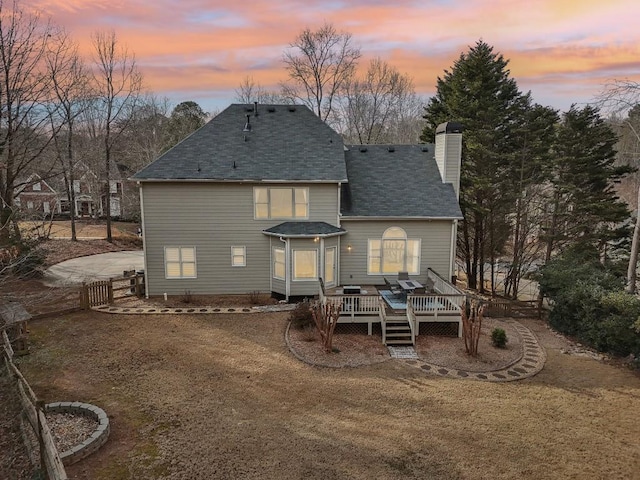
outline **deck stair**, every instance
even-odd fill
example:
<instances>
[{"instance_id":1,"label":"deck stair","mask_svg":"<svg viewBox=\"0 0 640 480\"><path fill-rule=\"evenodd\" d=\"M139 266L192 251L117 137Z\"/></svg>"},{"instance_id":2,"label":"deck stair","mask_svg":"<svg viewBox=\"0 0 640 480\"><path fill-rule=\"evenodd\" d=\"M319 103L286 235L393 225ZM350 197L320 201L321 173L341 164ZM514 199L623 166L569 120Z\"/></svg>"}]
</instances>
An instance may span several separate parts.
<instances>
[{"instance_id":1,"label":"deck stair","mask_svg":"<svg viewBox=\"0 0 640 480\"><path fill-rule=\"evenodd\" d=\"M401 346L414 345L414 341L412 339L412 334L410 325L407 317L395 315L393 316L387 316L384 328L385 330L386 346Z\"/></svg>"}]
</instances>

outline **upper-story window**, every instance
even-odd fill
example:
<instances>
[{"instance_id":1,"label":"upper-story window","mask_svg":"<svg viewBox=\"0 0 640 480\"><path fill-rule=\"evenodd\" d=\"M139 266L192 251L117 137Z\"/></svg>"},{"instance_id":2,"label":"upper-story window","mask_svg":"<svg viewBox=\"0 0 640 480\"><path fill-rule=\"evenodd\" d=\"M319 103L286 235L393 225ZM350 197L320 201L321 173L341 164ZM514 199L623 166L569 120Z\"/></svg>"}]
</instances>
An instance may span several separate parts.
<instances>
[{"instance_id":1,"label":"upper-story window","mask_svg":"<svg viewBox=\"0 0 640 480\"><path fill-rule=\"evenodd\" d=\"M255 219L308 219L309 188L281 187L256 187L254 190L254 215Z\"/></svg>"},{"instance_id":2,"label":"upper-story window","mask_svg":"<svg viewBox=\"0 0 640 480\"><path fill-rule=\"evenodd\" d=\"M36 183L34 183L32 188L34 192L35 191L40 191L42 190L40 181Z\"/></svg>"}]
</instances>

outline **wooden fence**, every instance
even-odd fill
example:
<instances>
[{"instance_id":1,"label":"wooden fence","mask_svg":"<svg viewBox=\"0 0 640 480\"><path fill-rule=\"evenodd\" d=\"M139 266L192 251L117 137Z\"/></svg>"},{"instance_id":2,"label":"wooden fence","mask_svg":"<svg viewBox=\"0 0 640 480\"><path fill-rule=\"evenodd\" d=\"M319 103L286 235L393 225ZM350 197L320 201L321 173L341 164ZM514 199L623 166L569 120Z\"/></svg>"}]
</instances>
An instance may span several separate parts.
<instances>
[{"instance_id":1,"label":"wooden fence","mask_svg":"<svg viewBox=\"0 0 640 480\"><path fill-rule=\"evenodd\" d=\"M97 281L82 285L80 292L80 304L83 309L89 309L96 306L108 305L114 302L114 299L122 298L132 294L140 297L145 294L144 274L132 272L130 275L106 280Z\"/></svg>"},{"instance_id":2,"label":"wooden fence","mask_svg":"<svg viewBox=\"0 0 640 480\"><path fill-rule=\"evenodd\" d=\"M6 333L3 329L2 334L3 353L4 361L8 374L14 378L21 406L29 423L39 443L41 469L46 473L46 477L50 480L68 480L66 472L47 422L44 412L44 404L38 400L25 378L13 362L14 351Z\"/></svg>"},{"instance_id":3,"label":"wooden fence","mask_svg":"<svg viewBox=\"0 0 640 480\"><path fill-rule=\"evenodd\" d=\"M519 316L540 318L541 314L541 311L538 306L538 302L534 300L530 301L519 301L500 298L490 298L487 302L487 307L485 315L491 317L508 317Z\"/></svg>"}]
</instances>

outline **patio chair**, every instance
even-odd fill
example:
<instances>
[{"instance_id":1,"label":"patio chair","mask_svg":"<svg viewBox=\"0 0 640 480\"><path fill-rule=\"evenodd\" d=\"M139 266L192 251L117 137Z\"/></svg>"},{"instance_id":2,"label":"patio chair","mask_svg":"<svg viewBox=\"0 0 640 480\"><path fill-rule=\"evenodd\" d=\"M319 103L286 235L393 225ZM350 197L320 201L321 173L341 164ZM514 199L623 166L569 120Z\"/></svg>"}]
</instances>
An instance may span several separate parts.
<instances>
[{"instance_id":1,"label":"patio chair","mask_svg":"<svg viewBox=\"0 0 640 480\"><path fill-rule=\"evenodd\" d=\"M398 280L410 280L408 272L404 271L405 272L398 272Z\"/></svg>"},{"instance_id":2,"label":"patio chair","mask_svg":"<svg viewBox=\"0 0 640 480\"><path fill-rule=\"evenodd\" d=\"M384 278L385 283L388 290L391 291L392 295L396 297L401 296L403 295L404 291L397 285L391 284L387 278Z\"/></svg>"}]
</instances>

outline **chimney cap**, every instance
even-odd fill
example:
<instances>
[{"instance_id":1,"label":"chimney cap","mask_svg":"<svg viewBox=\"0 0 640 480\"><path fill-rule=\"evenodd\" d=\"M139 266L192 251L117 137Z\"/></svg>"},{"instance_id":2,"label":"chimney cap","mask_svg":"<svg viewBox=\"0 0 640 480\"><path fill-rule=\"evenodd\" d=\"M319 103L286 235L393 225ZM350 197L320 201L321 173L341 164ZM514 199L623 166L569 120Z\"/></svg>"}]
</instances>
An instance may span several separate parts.
<instances>
[{"instance_id":1,"label":"chimney cap","mask_svg":"<svg viewBox=\"0 0 640 480\"><path fill-rule=\"evenodd\" d=\"M458 122L445 122L437 126L435 134L448 133L446 134L455 133L461 134L463 131L463 125Z\"/></svg>"}]
</instances>

